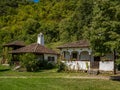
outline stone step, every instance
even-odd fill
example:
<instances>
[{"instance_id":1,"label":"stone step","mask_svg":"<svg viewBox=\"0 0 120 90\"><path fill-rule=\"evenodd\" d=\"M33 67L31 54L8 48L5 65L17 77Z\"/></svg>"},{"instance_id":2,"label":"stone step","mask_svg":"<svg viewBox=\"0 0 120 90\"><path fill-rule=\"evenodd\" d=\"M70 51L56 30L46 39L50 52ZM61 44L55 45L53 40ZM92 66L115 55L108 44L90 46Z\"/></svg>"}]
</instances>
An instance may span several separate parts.
<instances>
[{"instance_id":1,"label":"stone step","mask_svg":"<svg viewBox=\"0 0 120 90\"><path fill-rule=\"evenodd\" d=\"M88 70L89 75L90 74L97 75L99 74L99 70L97 69L90 69L92 70Z\"/></svg>"}]
</instances>

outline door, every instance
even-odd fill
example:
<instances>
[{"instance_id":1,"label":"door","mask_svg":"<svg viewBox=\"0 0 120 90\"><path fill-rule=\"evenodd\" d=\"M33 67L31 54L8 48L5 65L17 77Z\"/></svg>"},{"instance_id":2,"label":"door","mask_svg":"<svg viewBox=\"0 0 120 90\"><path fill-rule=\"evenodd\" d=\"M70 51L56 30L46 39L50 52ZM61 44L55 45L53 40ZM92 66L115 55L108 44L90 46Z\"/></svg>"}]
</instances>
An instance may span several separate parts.
<instances>
[{"instance_id":1,"label":"door","mask_svg":"<svg viewBox=\"0 0 120 90\"><path fill-rule=\"evenodd\" d=\"M94 62L91 63L91 68L98 69L99 68L99 64L100 58L99 56L95 57L94 58Z\"/></svg>"}]
</instances>

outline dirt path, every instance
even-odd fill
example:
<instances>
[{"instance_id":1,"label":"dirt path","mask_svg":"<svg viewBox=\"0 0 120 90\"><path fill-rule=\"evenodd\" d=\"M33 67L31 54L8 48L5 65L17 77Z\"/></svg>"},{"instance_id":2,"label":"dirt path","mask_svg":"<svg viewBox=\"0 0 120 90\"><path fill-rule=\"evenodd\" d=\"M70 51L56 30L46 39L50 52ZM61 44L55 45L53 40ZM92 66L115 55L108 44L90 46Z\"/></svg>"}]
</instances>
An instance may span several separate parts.
<instances>
[{"instance_id":1,"label":"dirt path","mask_svg":"<svg viewBox=\"0 0 120 90\"><path fill-rule=\"evenodd\" d=\"M98 79L109 80L109 77L107 76L57 76L55 77L49 76L50 77L46 76L48 77L35 76L0 76L0 78L68 78L81 79Z\"/></svg>"},{"instance_id":2,"label":"dirt path","mask_svg":"<svg viewBox=\"0 0 120 90\"><path fill-rule=\"evenodd\" d=\"M107 76L72 76L70 77L64 77L67 78L73 78L86 79L100 79L109 80L109 77Z\"/></svg>"}]
</instances>

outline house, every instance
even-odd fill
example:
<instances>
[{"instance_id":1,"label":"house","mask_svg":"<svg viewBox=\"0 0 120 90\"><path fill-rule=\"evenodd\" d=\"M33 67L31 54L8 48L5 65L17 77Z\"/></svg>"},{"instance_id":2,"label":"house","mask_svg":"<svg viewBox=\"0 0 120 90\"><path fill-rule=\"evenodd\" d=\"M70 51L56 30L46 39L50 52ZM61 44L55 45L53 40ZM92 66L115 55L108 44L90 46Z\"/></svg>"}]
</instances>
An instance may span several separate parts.
<instances>
[{"instance_id":1,"label":"house","mask_svg":"<svg viewBox=\"0 0 120 90\"><path fill-rule=\"evenodd\" d=\"M48 48L44 46L44 36L41 32L38 36L37 43L33 43L24 47L14 50L13 50L8 53L16 55L20 54L31 53L35 54L38 58L40 60L46 60L51 61L56 63L57 61L57 59L58 53L53 50Z\"/></svg>"},{"instance_id":2,"label":"house","mask_svg":"<svg viewBox=\"0 0 120 90\"><path fill-rule=\"evenodd\" d=\"M96 69L100 71L113 71L114 67L114 63L113 58L114 58L112 53L106 53L104 57L94 56L93 53L92 48L91 50L89 41L85 40L80 40L80 41L69 43L62 45L56 48L60 49L61 58L62 62L63 62L70 68L68 69L75 70L89 70Z\"/></svg>"}]
</instances>

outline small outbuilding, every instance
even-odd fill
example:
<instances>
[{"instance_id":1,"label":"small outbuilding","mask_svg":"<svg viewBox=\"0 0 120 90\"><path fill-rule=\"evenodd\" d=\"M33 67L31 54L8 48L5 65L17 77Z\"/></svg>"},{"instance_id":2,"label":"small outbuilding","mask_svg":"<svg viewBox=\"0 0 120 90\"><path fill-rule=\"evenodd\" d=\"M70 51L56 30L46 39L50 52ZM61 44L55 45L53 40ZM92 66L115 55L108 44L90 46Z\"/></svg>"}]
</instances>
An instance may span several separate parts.
<instances>
[{"instance_id":1,"label":"small outbuilding","mask_svg":"<svg viewBox=\"0 0 120 90\"><path fill-rule=\"evenodd\" d=\"M3 47L13 48L11 49L14 50L25 46L24 42L22 41L14 41L7 44L4 44Z\"/></svg>"},{"instance_id":2,"label":"small outbuilding","mask_svg":"<svg viewBox=\"0 0 120 90\"><path fill-rule=\"evenodd\" d=\"M14 50L10 51L11 54L21 54L28 53L32 53L36 55L37 55L38 59L41 60L45 60L52 61L56 63L57 61L57 59L58 53L53 50L48 48L44 46L44 36L41 32L38 36L38 38L37 43L33 43L24 47Z\"/></svg>"},{"instance_id":3,"label":"small outbuilding","mask_svg":"<svg viewBox=\"0 0 120 90\"><path fill-rule=\"evenodd\" d=\"M8 54L7 52L10 50L15 50L25 46L25 45L23 41L14 41L3 45L3 58L1 62L2 64L5 64L6 62L8 62L8 59L7 59L8 57L7 57L8 55L7 55ZM14 56L14 54L12 54L12 58ZM13 60L10 60L13 61ZM14 61L14 62L16 62ZM14 57L15 58L15 57ZM13 58L12 59L13 59Z\"/></svg>"}]
</instances>

